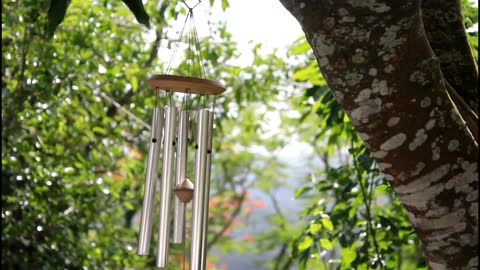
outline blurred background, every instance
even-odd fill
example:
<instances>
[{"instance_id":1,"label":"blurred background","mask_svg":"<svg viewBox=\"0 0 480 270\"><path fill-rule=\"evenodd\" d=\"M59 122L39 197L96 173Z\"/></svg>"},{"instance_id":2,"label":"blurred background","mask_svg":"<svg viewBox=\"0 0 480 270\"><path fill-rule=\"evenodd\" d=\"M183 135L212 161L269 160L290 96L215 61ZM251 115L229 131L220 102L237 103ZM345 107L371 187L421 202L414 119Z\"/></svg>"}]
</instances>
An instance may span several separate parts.
<instances>
[{"instance_id":1,"label":"blurred background","mask_svg":"<svg viewBox=\"0 0 480 270\"><path fill-rule=\"evenodd\" d=\"M71 1L64 19L53 34L51 20L47 21L49 1L11 1L2 1L2 269L155 269L155 256L139 257L136 252L151 117L154 101L153 91L146 83L147 77L163 72L171 57L187 11L180 1L143 1L150 18L150 29L140 24L122 1ZM208 269L426 269L418 242L403 209L328 88L298 24L277 0L212 0L202 2L194 11L199 34L201 51L208 78L220 81L228 88L217 100L208 235ZM465 23L478 60L478 9L476 3L462 1L466 18ZM170 269L181 269L183 246L171 245ZM175 59L174 67L180 74L187 64L181 52ZM156 254L153 243L150 254Z\"/></svg>"}]
</instances>

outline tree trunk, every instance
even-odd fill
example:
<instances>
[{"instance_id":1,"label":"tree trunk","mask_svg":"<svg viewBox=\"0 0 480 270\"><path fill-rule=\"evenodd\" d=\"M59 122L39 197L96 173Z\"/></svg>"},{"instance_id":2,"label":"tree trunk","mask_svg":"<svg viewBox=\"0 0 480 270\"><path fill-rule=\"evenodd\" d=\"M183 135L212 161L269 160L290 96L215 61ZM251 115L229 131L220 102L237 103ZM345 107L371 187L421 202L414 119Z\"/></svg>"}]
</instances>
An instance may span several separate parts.
<instances>
[{"instance_id":1,"label":"tree trunk","mask_svg":"<svg viewBox=\"0 0 480 270\"><path fill-rule=\"evenodd\" d=\"M430 269L476 269L478 262L477 252L478 246L478 147L477 142L459 110L477 109L478 94L472 95L472 81L476 84L478 72L468 46L458 46L455 52L465 56L461 60L449 65L438 58L432 49L424 25L420 1L412 0L398 1L362 0L280 0L300 23L312 48L323 75L336 98L348 115L354 127L366 144L406 209L422 244L425 257ZM455 104L448 92L447 83L457 94L454 99L468 99L467 107ZM442 53L456 42L443 44L435 37L437 52ZM469 111L467 116L474 117L475 121L469 121L472 131L477 129L478 120L473 112ZM428 21L436 22L434 13L429 13ZM442 66L446 66L444 72L453 72L446 75L442 74ZM451 19L463 20L458 10L457 17ZM444 53L443 60L448 58Z\"/></svg>"}]
</instances>

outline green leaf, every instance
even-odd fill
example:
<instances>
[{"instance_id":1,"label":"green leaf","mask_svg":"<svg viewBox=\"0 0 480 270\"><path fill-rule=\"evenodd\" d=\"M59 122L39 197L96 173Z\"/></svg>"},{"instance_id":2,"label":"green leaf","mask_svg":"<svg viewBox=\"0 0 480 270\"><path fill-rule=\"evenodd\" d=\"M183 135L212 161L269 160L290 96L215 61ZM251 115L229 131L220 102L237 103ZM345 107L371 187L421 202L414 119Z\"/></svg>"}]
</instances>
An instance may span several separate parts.
<instances>
[{"instance_id":1,"label":"green leaf","mask_svg":"<svg viewBox=\"0 0 480 270\"><path fill-rule=\"evenodd\" d=\"M126 207L125 208L130 210L135 209L135 208L132 203L128 202L130 201L126 201L122 204Z\"/></svg>"},{"instance_id":2,"label":"green leaf","mask_svg":"<svg viewBox=\"0 0 480 270\"><path fill-rule=\"evenodd\" d=\"M229 4L228 0L222 0L222 8L225 12L226 8L230 7L229 6Z\"/></svg>"},{"instance_id":3,"label":"green leaf","mask_svg":"<svg viewBox=\"0 0 480 270\"><path fill-rule=\"evenodd\" d=\"M308 191L312 189L313 188L309 186L305 186L305 187L300 188L295 191L294 198L298 198L299 197Z\"/></svg>"},{"instance_id":4,"label":"green leaf","mask_svg":"<svg viewBox=\"0 0 480 270\"><path fill-rule=\"evenodd\" d=\"M346 248L342 248L341 251L341 255L342 265L349 266L355 259L357 255L356 250L356 243L355 243L351 246Z\"/></svg>"},{"instance_id":5,"label":"green leaf","mask_svg":"<svg viewBox=\"0 0 480 270\"><path fill-rule=\"evenodd\" d=\"M312 245L313 241L313 239L309 236L308 235L302 240L303 241L299 243L297 247L301 251L308 249Z\"/></svg>"},{"instance_id":6,"label":"green leaf","mask_svg":"<svg viewBox=\"0 0 480 270\"><path fill-rule=\"evenodd\" d=\"M322 218L321 221L324 227L329 230L332 231L333 231L334 227L333 224L330 219L326 218Z\"/></svg>"},{"instance_id":7,"label":"green leaf","mask_svg":"<svg viewBox=\"0 0 480 270\"><path fill-rule=\"evenodd\" d=\"M308 66L304 68L295 71L293 75L293 79L297 81L308 82L314 85L326 85L326 81L323 77L319 70L318 66L314 63L313 63Z\"/></svg>"},{"instance_id":8,"label":"green leaf","mask_svg":"<svg viewBox=\"0 0 480 270\"><path fill-rule=\"evenodd\" d=\"M358 160L360 164L361 168L368 171L370 168L373 162L373 160L370 155L366 154L361 154L358 158Z\"/></svg>"},{"instance_id":9,"label":"green leaf","mask_svg":"<svg viewBox=\"0 0 480 270\"><path fill-rule=\"evenodd\" d=\"M352 218L356 215L357 211L357 207L354 207L350 208L350 209L348 213L348 217L351 218Z\"/></svg>"},{"instance_id":10,"label":"green leaf","mask_svg":"<svg viewBox=\"0 0 480 270\"><path fill-rule=\"evenodd\" d=\"M131 79L132 91L135 92L137 90L138 86L138 81L136 77L137 76L132 76Z\"/></svg>"},{"instance_id":11,"label":"green leaf","mask_svg":"<svg viewBox=\"0 0 480 270\"><path fill-rule=\"evenodd\" d=\"M331 241L327 239L321 239L320 242L321 247L328 250L332 250L333 249L333 245Z\"/></svg>"},{"instance_id":12,"label":"green leaf","mask_svg":"<svg viewBox=\"0 0 480 270\"><path fill-rule=\"evenodd\" d=\"M290 54L293 55L303 54L309 51L311 48L308 42L305 39L305 41L297 45L291 49Z\"/></svg>"},{"instance_id":13,"label":"green leaf","mask_svg":"<svg viewBox=\"0 0 480 270\"><path fill-rule=\"evenodd\" d=\"M132 12L139 23L144 24L146 27L150 29L149 19L149 15L146 13L142 0L122 0Z\"/></svg>"},{"instance_id":14,"label":"green leaf","mask_svg":"<svg viewBox=\"0 0 480 270\"><path fill-rule=\"evenodd\" d=\"M70 0L51 0L50 5L48 12L47 29L47 34L49 38L53 37L55 31L59 24L63 21L68 7L70 3Z\"/></svg>"},{"instance_id":15,"label":"green leaf","mask_svg":"<svg viewBox=\"0 0 480 270\"><path fill-rule=\"evenodd\" d=\"M307 250L300 255L298 267L299 270L306 270L307 268L307 264L309 257L309 251Z\"/></svg>"},{"instance_id":16,"label":"green leaf","mask_svg":"<svg viewBox=\"0 0 480 270\"><path fill-rule=\"evenodd\" d=\"M320 231L322 227L322 225L320 224L313 223L315 224L311 224L310 227L310 231L313 235L314 234Z\"/></svg>"},{"instance_id":17,"label":"green leaf","mask_svg":"<svg viewBox=\"0 0 480 270\"><path fill-rule=\"evenodd\" d=\"M383 191L388 189L388 185L384 184L380 184L382 185L378 185L375 189L375 191Z\"/></svg>"},{"instance_id":18,"label":"green leaf","mask_svg":"<svg viewBox=\"0 0 480 270\"><path fill-rule=\"evenodd\" d=\"M96 126L92 128L92 131L96 133L103 134L101 135L106 135L107 133L104 128L103 128L99 126Z\"/></svg>"}]
</instances>

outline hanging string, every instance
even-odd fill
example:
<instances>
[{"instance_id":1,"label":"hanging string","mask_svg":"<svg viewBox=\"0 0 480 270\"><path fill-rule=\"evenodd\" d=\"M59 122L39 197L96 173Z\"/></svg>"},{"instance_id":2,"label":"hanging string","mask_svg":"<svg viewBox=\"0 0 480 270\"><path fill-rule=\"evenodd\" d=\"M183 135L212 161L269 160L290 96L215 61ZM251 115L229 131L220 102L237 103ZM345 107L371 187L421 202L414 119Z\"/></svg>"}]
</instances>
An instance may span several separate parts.
<instances>
[{"instance_id":1,"label":"hanging string","mask_svg":"<svg viewBox=\"0 0 480 270\"><path fill-rule=\"evenodd\" d=\"M195 69L195 64L198 64L198 70L200 77L206 78L205 68L203 64L203 59L201 51L199 38L194 16L193 9L199 5L202 1L198 1L194 6L190 7L184 0L180 1L188 8L188 12L176 43L174 49L174 51L167 66L165 73L168 74L171 70L174 59L178 51L183 36L188 23L187 43L188 45L186 58L187 72L187 76L194 75Z\"/></svg>"},{"instance_id":2,"label":"hanging string","mask_svg":"<svg viewBox=\"0 0 480 270\"><path fill-rule=\"evenodd\" d=\"M188 47L186 51L186 70L187 76L195 76L198 67L198 75L206 80L206 72L203 60L199 35L196 27L195 18L193 11L197 6L201 4L201 0L199 0L194 6L190 6L183 0L180 1L184 4L188 11L183 25L181 30L171 58L168 64L166 74L170 72L172 67L173 61L178 51L181 42L185 33L185 29L187 28L186 41ZM207 108L206 104L210 102L210 97L201 94L198 98L191 98L191 104L189 104L191 93L187 92L183 98L182 105L186 110L190 105L193 110L193 118L198 114L199 107L203 105L204 108ZM215 97L213 97L213 101L212 112L214 112L216 103ZM172 103L172 96L170 92L168 96L170 105Z\"/></svg>"},{"instance_id":3,"label":"hanging string","mask_svg":"<svg viewBox=\"0 0 480 270\"><path fill-rule=\"evenodd\" d=\"M203 78L206 78L206 75L203 63L203 59L201 51L199 38L197 29L196 29L194 16L192 11L191 15L191 19L193 26L193 34L195 43L195 47L197 54L198 62L200 71Z\"/></svg>"},{"instance_id":4,"label":"hanging string","mask_svg":"<svg viewBox=\"0 0 480 270\"><path fill-rule=\"evenodd\" d=\"M190 76L190 55L193 53L191 49L192 47L192 25L191 20L190 18L192 13L192 9L189 9L188 14L187 12L187 17L189 25L187 36L188 47L186 51L187 74L187 76ZM193 67L193 62L192 65Z\"/></svg>"},{"instance_id":5,"label":"hanging string","mask_svg":"<svg viewBox=\"0 0 480 270\"><path fill-rule=\"evenodd\" d=\"M185 20L182 28L179 34L179 37L176 44L174 48L174 51L171 58L170 59L166 69L165 74L169 74L170 69L179 47L181 40L182 39L185 28L186 25L189 17L187 16Z\"/></svg>"}]
</instances>

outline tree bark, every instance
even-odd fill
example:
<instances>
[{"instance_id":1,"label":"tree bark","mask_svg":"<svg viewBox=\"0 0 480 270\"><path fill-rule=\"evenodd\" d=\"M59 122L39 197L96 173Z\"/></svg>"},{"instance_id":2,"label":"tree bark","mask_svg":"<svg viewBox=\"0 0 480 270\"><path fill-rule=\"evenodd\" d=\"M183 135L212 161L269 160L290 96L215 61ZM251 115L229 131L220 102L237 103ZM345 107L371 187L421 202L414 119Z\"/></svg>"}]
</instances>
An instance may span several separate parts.
<instances>
[{"instance_id":1,"label":"tree bark","mask_svg":"<svg viewBox=\"0 0 480 270\"><path fill-rule=\"evenodd\" d=\"M445 78L451 78L442 74L441 62L431 47L423 24L420 0L397 1L393 0L280 0L300 23L312 48L323 75L337 100L346 112L357 132L366 144L387 179L391 182L398 197L405 207L422 244L425 257L430 269L476 269L478 262L478 202L478 145L448 93ZM458 73L466 82L478 74Z\"/></svg>"}]
</instances>

